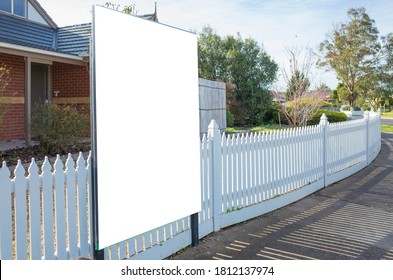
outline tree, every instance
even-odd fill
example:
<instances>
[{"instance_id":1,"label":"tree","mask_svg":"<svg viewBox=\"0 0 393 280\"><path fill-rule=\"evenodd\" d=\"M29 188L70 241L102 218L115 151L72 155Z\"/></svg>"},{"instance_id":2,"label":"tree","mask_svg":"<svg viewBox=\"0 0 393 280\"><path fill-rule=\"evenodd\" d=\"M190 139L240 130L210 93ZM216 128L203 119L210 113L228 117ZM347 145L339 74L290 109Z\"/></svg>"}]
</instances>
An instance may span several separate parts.
<instances>
[{"instance_id":1,"label":"tree","mask_svg":"<svg viewBox=\"0 0 393 280\"><path fill-rule=\"evenodd\" d=\"M212 80L218 80L216 79L226 80L226 64L225 55L224 51L222 47L222 39L219 35L215 34L212 28L208 26L202 28L202 32L198 35L198 73L201 78Z\"/></svg>"},{"instance_id":2,"label":"tree","mask_svg":"<svg viewBox=\"0 0 393 280\"><path fill-rule=\"evenodd\" d=\"M379 72L380 82L378 89L380 95L385 98L391 98L393 95L393 32L382 38L383 42L383 49L385 56Z\"/></svg>"},{"instance_id":3,"label":"tree","mask_svg":"<svg viewBox=\"0 0 393 280\"><path fill-rule=\"evenodd\" d=\"M381 44L378 39L378 30L375 26L375 22L367 15L364 8L358 9L349 9L348 14L349 22L340 24L339 26L335 27L327 39L320 44L319 49L322 57L319 61L319 66L335 71L338 79L347 88L348 94L345 98L353 108L360 93L360 85L374 80L373 76L377 71L382 57Z\"/></svg>"},{"instance_id":4,"label":"tree","mask_svg":"<svg viewBox=\"0 0 393 280\"><path fill-rule=\"evenodd\" d=\"M290 63L289 72L284 69L282 71L284 80L287 86L285 97L287 101L279 103L281 111L286 118L289 124L293 127L303 126L307 125L307 121L311 120L315 114L317 109L324 103L324 97L325 87L321 86L315 90L311 91L310 88L310 73L313 63L310 50L303 55L303 51L295 48L291 49L286 48L286 52ZM279 92L274 92L276 99L280 100Z\"/></svg>"},{"instance_id":5,"label":"tree","mask_svg":"<svg viewBox=\"0 0 393 280\"><path fill-rule=\"evenodd\" d=\"M229 35L223 38L216 34L211 27L204 27L198 38L198 44L199 74L201 78L224 81L233 84L232 97L236 102L237 106L232 106L231 112L235 117L235 123L238 125L252 125L261 123L265 114L268 110L271 104L271 97L268 90L276 78L278 66L257 42L251 38L243 39L238 33L236 37Z\"/></svg>"}]
</instances>

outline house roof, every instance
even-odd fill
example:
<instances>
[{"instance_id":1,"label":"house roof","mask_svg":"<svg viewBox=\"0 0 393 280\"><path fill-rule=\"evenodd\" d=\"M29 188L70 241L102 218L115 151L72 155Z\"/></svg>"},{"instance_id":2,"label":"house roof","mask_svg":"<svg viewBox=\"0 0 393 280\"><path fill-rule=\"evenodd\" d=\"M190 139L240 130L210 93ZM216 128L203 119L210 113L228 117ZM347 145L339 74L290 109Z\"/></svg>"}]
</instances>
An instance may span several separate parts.
<instances>
[{"instance_id":1,"label":"house roof","mask_svg":"<svg viewBox=\"0 0 393 280\"><path fill-rule=\"evenodd\" d=\"M59 28L36 0L29 0L29 1L45 20L49 26L1 13L0 14L0 42L44 50L84 57L89 56L89 52L92 24L90 23L67 26ZM148 20L158 22L157 11L156 6L153 14L138 15L138 17Z\"/></svg>"},{"instance_id":2,"label":"house roof","mask_svg":"<svg viewBox=\"0 0 393 280\"><path fill-rule=\"evenodd\" d=\"M91 33L91 22L86 24L82 24L63 27L58 29L57 38L57 50L63 52L75 55L82 56L89 56L89 49Z\"/></svg>"}]
</instances>

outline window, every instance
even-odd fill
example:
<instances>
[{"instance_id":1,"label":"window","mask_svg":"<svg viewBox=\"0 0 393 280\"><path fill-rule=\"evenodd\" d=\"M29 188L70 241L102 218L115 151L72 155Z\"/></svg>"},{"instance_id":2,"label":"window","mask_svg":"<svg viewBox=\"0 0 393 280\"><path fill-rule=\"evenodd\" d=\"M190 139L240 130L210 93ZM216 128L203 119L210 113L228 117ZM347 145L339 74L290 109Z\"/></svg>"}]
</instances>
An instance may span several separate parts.
<instances>
[{"instance_id":1,"label":"window","mask_svg":"<svg viewBox=\"0 0 393 280\"><path fill-rule=\"evenodd\" d=\"M11 13L12 11L12 4L12 0L4 0L0 1L0 10L5 11Z\"/></svg>"},{"instance_id":2,"label":"window","mask_svg":"<svg viewBox=\"0 0 393 280\"><path fill-rule=\"evenodd\" d=\"M14 9L13 13L16 15L18 15L24 17L26 16L25 9L26 11L26 0L13 0L14 3L13 8Z\"/></svg>"},{"instance_id":3,"label":"window","mask_svg":"<svg viewBox=\"0 0 393 280\"><path fill-rule=\"evenodd\" d=\"M0 3L0 10L3 11L14 14L19 16L26 17L26 0L1 0Z\"/></svg>"}]
</instances>

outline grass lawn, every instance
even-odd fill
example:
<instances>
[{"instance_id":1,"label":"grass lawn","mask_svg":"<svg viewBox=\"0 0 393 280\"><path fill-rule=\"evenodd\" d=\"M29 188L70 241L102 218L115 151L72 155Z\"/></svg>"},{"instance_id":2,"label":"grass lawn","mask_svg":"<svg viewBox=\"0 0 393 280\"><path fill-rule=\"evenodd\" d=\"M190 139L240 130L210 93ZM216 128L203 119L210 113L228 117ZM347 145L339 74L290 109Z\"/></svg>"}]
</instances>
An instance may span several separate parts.
<instances>
[{"instance_id":1,"label":"grass lawn","mask_svg":"<svg viewBox=\"0 0 393 280\"><path fill-rule=\"evenodd\" d=\"M387 125L381 125L381 130L382 132L393 133L393 126Z\"/></svg>"},{"instance_id":2,"label":"grass lawn","mask_svg":"<svg viewBox=\"0 0 393 280\"><path fill-rule=\"evenodd\" d=\"M233 133L239 133L256 132L264 132L274 130L278 130L286 127L281 127L277 125L263 125L265 126L260 126L249 128L233 127L229 127L226 129L226 133L228 134Z\"/></svg>"},{"instance_id":3,"label":"grass lawn","mask_svg":"<svg viewBox=\"0 0 393 280\"><path fill-rule=\"evenodd\" d=\"M382 112L382 117L391 118L393 118L393 111L391 112Z\"/></svg>"}]
</instances>

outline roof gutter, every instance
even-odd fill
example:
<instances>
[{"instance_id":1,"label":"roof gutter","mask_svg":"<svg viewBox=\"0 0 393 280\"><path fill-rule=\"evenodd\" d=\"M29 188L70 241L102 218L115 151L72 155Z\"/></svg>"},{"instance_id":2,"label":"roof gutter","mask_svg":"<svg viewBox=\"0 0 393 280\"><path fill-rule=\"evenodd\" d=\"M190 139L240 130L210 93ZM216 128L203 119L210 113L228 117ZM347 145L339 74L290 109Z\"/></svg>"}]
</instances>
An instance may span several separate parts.
<instances>
[{"instance_id":1,"label":"roof gutter","mask_svg":"<svg viewBox=\"0 0 393 280\"><path fill-rule=\"evenodd\" d=\"M29 47L23 46L2 42L0 42L0 52L16 55L22 56L26 56L35 58L51 60L59 62L67 63L76 64L80 65L84 63L83 57L51 51L45 50Z\"/></svg>"}]
</instances>

